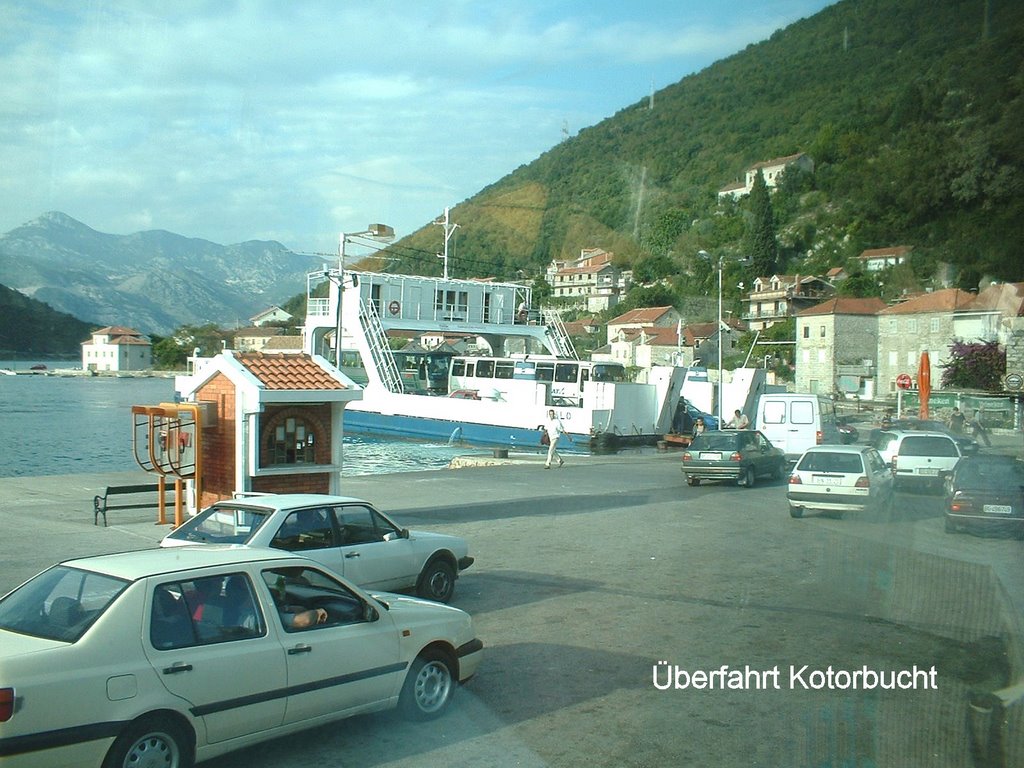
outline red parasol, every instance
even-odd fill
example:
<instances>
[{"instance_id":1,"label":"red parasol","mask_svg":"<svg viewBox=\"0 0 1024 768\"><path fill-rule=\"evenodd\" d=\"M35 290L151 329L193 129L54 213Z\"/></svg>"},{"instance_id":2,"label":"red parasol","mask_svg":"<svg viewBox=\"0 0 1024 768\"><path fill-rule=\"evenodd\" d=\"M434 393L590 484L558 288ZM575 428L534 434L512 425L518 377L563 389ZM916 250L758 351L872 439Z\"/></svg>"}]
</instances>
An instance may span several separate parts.
<instances>
[{"instance_id":1,"label":"red parasol","mask_svg":"<svg viewBox=\"0 0 1024 768\"><path fill-rule=\"evenodd\" d=\"M929 401L931 390L931 378L929 353L924 350L921 354L917 379L920 403L919 410L919 419L929 419Z\"/></svg>"}]
</instances>

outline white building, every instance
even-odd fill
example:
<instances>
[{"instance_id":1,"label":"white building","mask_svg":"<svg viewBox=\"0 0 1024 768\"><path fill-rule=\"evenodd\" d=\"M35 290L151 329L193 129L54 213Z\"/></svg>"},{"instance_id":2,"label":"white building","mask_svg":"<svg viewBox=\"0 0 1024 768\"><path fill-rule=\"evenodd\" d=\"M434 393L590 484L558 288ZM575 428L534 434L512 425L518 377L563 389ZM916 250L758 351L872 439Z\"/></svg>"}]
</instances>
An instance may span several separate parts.
<instances>
[{"instance_id":1,"label":"white building","mask_svg":"<svg viewBox=\"0 0 1024 768\"><path fill-rule=\"evenodd\" d=\"M136 330L118 326L109 326L93 332L91 340L82 343L82 370L99 371L137 371L150 370L152 366L152 346L149 339Z\"/></svg>"},{"instance_id":2,"label":"white building","mask_svg":"<svg viewBox=\"0 0 1024 768\"><path fill-rule=\"evenodd\" d=\"M812 159L804 153L798 153L793 155L756 163L745 170L743 181L729 184L718 191L719 200L729 197L736 199L749 195L753 188L758 172L762 174L766 186L770 189L774 189L778 184L783 174L787 169L794 168L811 174L814 169L814 164Z\"/></svg>"}]
</instances>

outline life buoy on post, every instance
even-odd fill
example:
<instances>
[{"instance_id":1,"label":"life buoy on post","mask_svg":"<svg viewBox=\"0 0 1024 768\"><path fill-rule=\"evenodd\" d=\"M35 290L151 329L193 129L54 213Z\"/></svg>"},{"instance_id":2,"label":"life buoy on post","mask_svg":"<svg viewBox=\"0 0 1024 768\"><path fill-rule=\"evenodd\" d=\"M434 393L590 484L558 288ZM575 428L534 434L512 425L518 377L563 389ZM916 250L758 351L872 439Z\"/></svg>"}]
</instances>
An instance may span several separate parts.
<instances>
[{"instance_id":1,"label":"life buoy on post","mask_svg":"<svg viewBox=\"0 0 1024 768\"><path fill-rule=\"evenodd\" d=\"M400 310L400 303L396 300L392 300L388 305L388 310L390 314L394 316L399 314Z\"/></svg>"}]
</instances>

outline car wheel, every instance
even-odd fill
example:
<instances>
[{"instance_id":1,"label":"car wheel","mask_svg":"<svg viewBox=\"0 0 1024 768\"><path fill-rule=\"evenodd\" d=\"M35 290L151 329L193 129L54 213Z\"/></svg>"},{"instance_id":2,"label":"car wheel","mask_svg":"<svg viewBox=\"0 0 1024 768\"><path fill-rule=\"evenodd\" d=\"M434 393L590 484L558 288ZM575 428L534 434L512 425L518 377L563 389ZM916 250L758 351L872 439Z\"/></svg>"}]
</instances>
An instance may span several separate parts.
<instances>
[{"instance_id":1,"label":"car wheel","mask_svg":"<svg viewBox=\"0 0 1024 768\"><path fill-rule=\"evenodd\" d=\"M797 519L801 518L803 516L804 510L802 507L794 506L789 506L789 512L791 517Z\"/></svg>"},{"instance_id":2,"label":"car wheel","mask_svg":"<svg viewBox=\"0 0 1024 768\"><path fill-rule=\"evenodd\" d=\"M138 768L142 766L149 768L189 768L193 765L192 742L184 727L169 719L156 717L141 719L132 724L117 738L104 759L103 768Z\"/></svg>"},{"instance_id":3,"label":"car wheel","mask_svg":"<svg viewBox=\"0 0 1024 768\"><path fill-rule=\"evenodd\" d=\"M691 486L699 486L701 482L700 478L688 477L686 480L687 484Z\"/></svg>"},{"instance_id":4,"label":"car wheel","mask_svg":"<svg viewBox=\"0 0 1024 768\"><path fill-rule=\"evenodd\" d=\"M771 474L771 479L774 481L778 481L782 479L784 475L784 463L781 461L776 464Z\"/></svg>"},{"instance_id":5,"label":"car wheel","mask_svg":"<svg viewBox=\"0 0 1024 768\"><path fill-rule=\"evenodd\" d=\"M756 481L755 472L753 466L748 466L744 474L739 483L748 489L754 487Z\"/></svg>"},{"instance_id":6,"label":"car wheel","mask_svg":"<svg viewBox=\"0 0 1024 768\"><path fill-rule=\"evenodd\" d=\"M421 597L439 602L445 603L450 600L454 590L455 578L454 568L445 560L439 558L432 561L426 566L417 583L417 594Z\"/></svg>"},{"instance_id":7,"label":"car wheel","mask_svg":"<svg viewBox=\"0 0 1024 768\"><path fill-rule=\"evenodd\" d=\"M455 684L452 672L452 661L440 650L428 649L422 652L412 664L399 698L399 711L408 718L418 720L430 720L441 714L451 698Z\"/></svg>"}]
</instances>

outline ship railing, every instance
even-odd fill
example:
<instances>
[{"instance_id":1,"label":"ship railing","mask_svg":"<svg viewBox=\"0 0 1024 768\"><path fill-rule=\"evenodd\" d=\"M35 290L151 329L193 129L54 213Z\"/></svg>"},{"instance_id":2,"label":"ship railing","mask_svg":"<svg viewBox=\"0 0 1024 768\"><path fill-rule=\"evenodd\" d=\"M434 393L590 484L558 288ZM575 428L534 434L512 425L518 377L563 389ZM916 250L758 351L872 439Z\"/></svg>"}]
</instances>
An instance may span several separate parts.
<instances>
[{"instance_id":1,"label":"ship railing","mask_svg":"<svg viewBox=\"0 0 1024 768\"><path fill-rule=\"evenodd\" d=\"M561 319L560 313L550 308L545 308L543 312L544 316L544 321L548 328L548 333L555 352L561 357L579 360L579 357Z\"/></svg>"},{"instance_id":2,"label":"ship railing","mask_svg":"<svg viewBox=\"0 0 1024 768\"><path fill-rule=\"evenodd\" d=\"M359 319L372 359L373 364L377 371L384 386L391 392L404 393L404 387L396 361L388 343L379 316L373 303L364 301L360 297L360 306Z\"/></svg>"}]
</instances>

